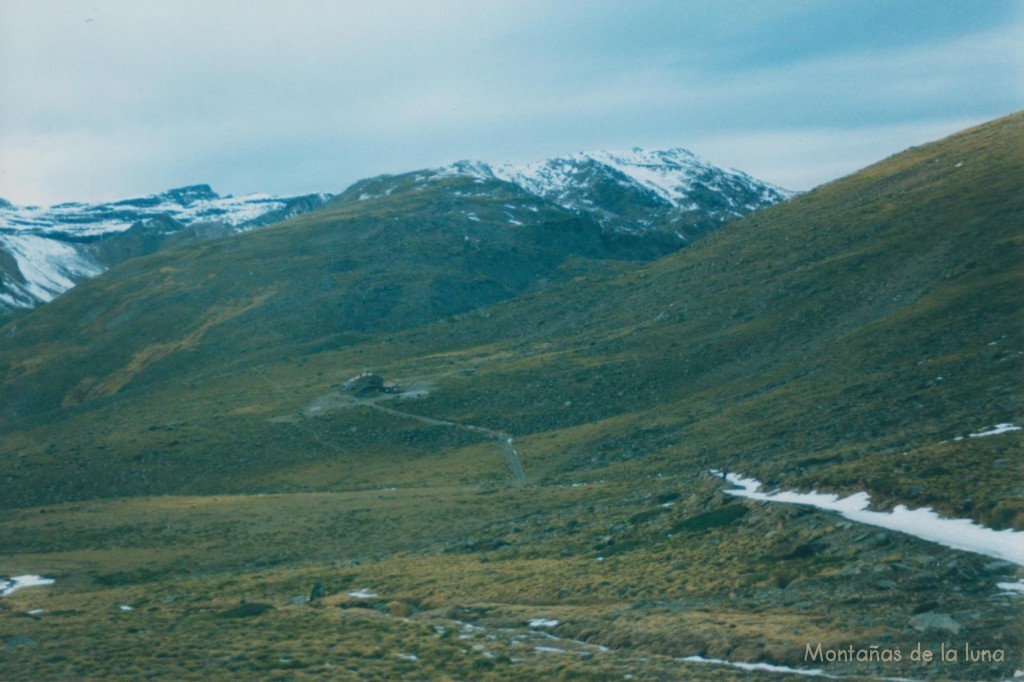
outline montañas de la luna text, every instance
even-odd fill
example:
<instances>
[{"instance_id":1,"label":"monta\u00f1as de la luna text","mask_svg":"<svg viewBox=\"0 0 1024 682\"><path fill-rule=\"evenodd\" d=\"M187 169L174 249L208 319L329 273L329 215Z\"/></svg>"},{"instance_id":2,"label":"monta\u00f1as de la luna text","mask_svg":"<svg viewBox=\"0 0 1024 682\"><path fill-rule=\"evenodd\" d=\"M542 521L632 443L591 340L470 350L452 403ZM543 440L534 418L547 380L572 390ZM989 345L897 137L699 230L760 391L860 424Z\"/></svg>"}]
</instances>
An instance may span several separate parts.
<instances>
[{"instance_id":1,"label":"monta\u00f1as de la luna text","mask_svg":"<svg viewBox=\"0 0 1024 682\"><path fill-rule=\"evenodd\" d=\"M896 648L883 648L876 645L860 648L850 645L845 648L826 648L819 642L813 648L810 643L806 643L804 662L899 662L905 658L911 661L927 663L934 661L950 663L971 662L1004 662L1005 654L1003 649L981 649L966 643L960 648L948 647L943 643L937 651L922 648L920 643L907 654Z\"/></svg>"}]
</instances>

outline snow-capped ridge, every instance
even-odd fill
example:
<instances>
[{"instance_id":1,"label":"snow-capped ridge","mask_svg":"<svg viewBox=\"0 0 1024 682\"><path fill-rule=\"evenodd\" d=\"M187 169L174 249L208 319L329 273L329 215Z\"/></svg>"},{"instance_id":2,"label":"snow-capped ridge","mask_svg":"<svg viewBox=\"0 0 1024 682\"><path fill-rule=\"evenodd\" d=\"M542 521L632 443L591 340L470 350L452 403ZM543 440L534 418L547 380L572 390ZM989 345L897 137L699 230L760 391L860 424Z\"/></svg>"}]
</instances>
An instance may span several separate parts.
<instances>
[{"instance_id":1,"label":"snow-capped ridge","mask_svg":"<svg viewBox=\"0 0 1024 682\"><path fill-rule=\"evenodd\" d=\"M448 165L432 169L434 173L432 177L436 179L447 177L460 176L467 176L481 180L491 180L496 178L493 168L486 162L475 160L460 160Z\"/></svg>"},{"instance_id":2,"label":"snow-capped ridge","mask_svg":"<svg viewBox=\"0 0 1024 682\"><path fill-rule=\"evenodd\" d=\"M207 183L176 188L157 194L97 204L67 202L46 207L0 204L0 232L35 234L45 236L56 233L78 237L93 237L127 230L138 222L162 216L170 218L184 225L199 222L220 222L233 227L241 227L271 212L284 210L293 202L304 200L321 204L332 195L326 194L312 194L289 197L282 197L265 194L254 194L238 197L218 195Z\"/></svg>"},{"instance_id":3,"label":"snow-capped ridge","mask_svg":"<svg viewBox=\"0 0 1024 682\"><path fill-rule=\"evenodd\" d=\"M718 167L683 147L658 150L635 147L625 151L582 151L529 163L493 165L479 160L461 160L448 165L429 169L416 176L418 181L433 180L460 176L480 181L499 180L512 183L530 193L575 211L599 214L603 208L595 195L606 195L609 188L632 194L631 200L644 204L688 211L700 211L711 207L719 220L731 219L794 196L793 192L756 179L741 171Z\"/></svg>"},{"instance_id":4,"label":"snow-capped ridge","mask_svg":"<svg viewBox=\"0 0 1024 682\"><path fill-rule=\"evenodd\" d=\"M527 164L495 166L484 161L462 160L444 166L398 175L383 175L354 183L339 199L365 201L408 191L425 192L434 182L454 177L471 179L476 188L451 190L460 201L491 193L507 182L541 202L519 207L535 212L545 201L594 221L606 232L654 238L677 248L733 219L787 198L793 194L738 171L721 169L683 148L652 150L636 147L626 151L579 152ZM327 193L289 197L255 194L238 197L220 195L207 184L193 184L150 195L97 204L69 202L46 207L16 205L0 199L0 308L35 307L125 258L152 252L167 240L184 241L183 227L202 227L190 239L219 237L277 222L317 208L333 197ZM518 227L526 223L511 208L503 213L506 224ZM110 246L120 238L133 244L114 259ZM480 221L479 215L468 207L462 212L470 222Z\"/></svg>"},{"instance_id":5,"label":"snow-capped ridge","mask_svg":"<svg viewBox=\"0 0 1024 682\"><path fill-rule=\"evenodd\" d=\"M708 189L722 193L737 189L744 190L753 198L742 207L754 210L762 205L788 199L792 192L755 179L743 172L719 167L706 161L687 149L650 150L638 147L626 151L602 151L580 152L523 165L504 164L493 171L496 176L522 186L532 192L550 198L562 197L567 190L584 179L587 174L595 175L602 172L624 183L633 183L674 207L696 209L697 205L692 196L695 190Z\"/></svg>"},{"instance_id":6,"label":"snow-capped ridge","mask_svg":"<svg viewBox=\"0 0 1024 682\"><path fill-rule=\"evenodd\" d=\"M239 197L221 196L204 183L171 189L158 194L92 205L78 202L67 202L47 207L18 206L6 201L0 202L0 309L29 308L51 300L80 281L99 275L111 264L110 249L104 246L120 240L133 240L143 234L151 246L127 248L127 252L147 247L149 253L167 239L182 240L177 235L186 227L204 225L203 238L225 235L280 221L317 208L325 203L332 195L322 193L290 197L255 194ZM200 238L200 231L190 235L192 240Z\"/></svg>"}]
</instances>

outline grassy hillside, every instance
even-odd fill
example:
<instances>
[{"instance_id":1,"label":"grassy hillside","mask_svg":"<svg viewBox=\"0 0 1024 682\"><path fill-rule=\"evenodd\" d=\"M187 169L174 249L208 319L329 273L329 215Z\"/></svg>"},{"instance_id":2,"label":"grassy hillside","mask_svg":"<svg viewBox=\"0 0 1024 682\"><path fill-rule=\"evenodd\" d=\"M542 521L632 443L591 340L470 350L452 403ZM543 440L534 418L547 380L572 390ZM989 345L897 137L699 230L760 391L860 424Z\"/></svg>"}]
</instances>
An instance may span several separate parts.
<instances>
[{"instance_id":1,"label":"grassy hillside","mask_svg":"<svg viewBox=\"0 0 1024 682\"><path fill-rule=\"evenodd\" d=\"M664 465L723 464L791 485L868 489L880 500L894 499L941 506L949 514L965 498L973 498L975 517L994 525L1024 527L1019 504L1019 459L1008 456L1019 444L1018 438L953 440L997 423L1020 423L1022 321L1019 291L1023 289L1020 179L1024 166L1020 115L905 153L786 204L758 213L682 253L630 274L590 287L573 286L516 302L507 315L472 323L479 342L501 343L524 354L523 361L494 364L489 383L481 376L462 382L442 410L484 419L488 395L502 392L500 386L530 387L516 396L503 395L493 418L507 430L527 433L583 425L597 430L593 442L573 446L590 452L606 441L601 424L620 431L634 417L636 426L655 424L665 433L655 451L643 443L639 451ZM514 318L533 322L526 333L507 339ZM543 381L534 365L543 356Z\"/></svg>"},{"instance_id":2,"label":"grassy hillside","mask_svg":"<svg viewBox=\"0 0 1024 682\"><path fill-rule=\"evenodd\" d=\"M415 326L529 291L557 279L604 267L602 258L651 258L657 251L639 243L633 251L611 244L596 225L530 196L506 183L495 182L480 186L467 177L440 178L427 187L412 185L367 201L342 201L274 228L130 261L71 296L60 297L49 310L4 327L4 378L11 390L2 414L3 419L34 418L49 409L117 393L126 381L175 351L206 349L189 360L210 356L217 364L252 352L303 357L320 350L345 347L376 334ZM508 221L517 213L530 215L529 225L514 226ZM183 374L171 367L154 375L157 381Z\"/></svg>"},{"instance_id":3,"label":"grassy hillside","mask_svg":"<svg viewBox=\"0 0 1024 682\"><path fill-rule=\"evenodd\" d=\"M351 196L275 229L132 261L1 328L0 487L0 573L50 573L58 585L5 598L0 629L11 642L11 676L196 677L207 674L315 679L340 666L363 678L534 678L757 679L757 673L677 660L689 655L805 666L804 645L971 646L1005 649L1005 661L956 666L830 664L831 673L974 679L1005 678L1021 667L1020 597L1000 596L995 582L1014 580L1016 567L804 509L737 500L708 469L726 467L784 488L871 493L874 506L928 506L998 528L1024 528L1020 430L982 439L968 436L1000 422L1021 425L1021 326L1024 115L1017 114L907 152L727 227L688 249L643 266L612 260L599 232L560 210L538 205L530 227L510 224L507 211L533 212L524 198L455 178L429 197L411 186L361 201ZM368 366L403 383L411 397L352 400L337 390L345 379ZM512 437L528 484L513 487L504 437ZM330 596L316 606L292 599L318 581ZM559 620L549 640L527 624L532 617ZM152 633L174 628L174 644L156 645ZM96 644L97 623L123 643ZM377 597L345 596L366 587Z\"/></svg>"}]
</instances>

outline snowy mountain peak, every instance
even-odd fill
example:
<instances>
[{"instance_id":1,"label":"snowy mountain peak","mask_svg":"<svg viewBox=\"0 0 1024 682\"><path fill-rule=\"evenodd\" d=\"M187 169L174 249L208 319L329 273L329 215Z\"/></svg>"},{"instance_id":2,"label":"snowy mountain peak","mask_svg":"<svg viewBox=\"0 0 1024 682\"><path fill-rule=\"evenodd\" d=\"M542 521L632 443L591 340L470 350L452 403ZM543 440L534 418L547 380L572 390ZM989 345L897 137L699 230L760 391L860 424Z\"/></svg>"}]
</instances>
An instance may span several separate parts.
<instances>
[{"instance_id":1,"label":"snowy mountain peak","mask_svg":"<svg viewBox=\"0 0 1024 682\"><path fill-rule=\"evenodd\" d=\"M575 212L589 215L609 230L623 232L646 232L651 230L672 233L684 240L690 240L728 221L791 197L793 193L740 172L715 166L685 148L653 150L636 147L626 151L601 151L579 152L521 165L510 164L494 167L479 163L461 162L446 168L447 172L469 174L482 178L491 177L516 184L524 190Z\"/></svg>"},{"instance_id":2,"label":"snowy mountain peak","mask_svg":"<svg viewBox=\"0 0 1024 682\"><path fill-rule=\"evenodd\" d=\"M754 178L740 171L718 167L684 148L657 150L635 147L627 151L595 151L574 153L525 164L508 164L494 166L482 161L462 160L446 166L430 169L418 177L424 180L457 176L470 177L480 181L497 179L515 184L528 192L572 210L593 212L595 196L613 188L633 194L632 199L644 204L654 203L669 208L691 211L705 209L710 198L723 218L734 218L793 196L792 192Z\"/></svg>"},{"instance_id":3,"label":"snowy mountain peak","mask_svg":"<svg viewBox=\"0 0 1024 682\"><path fill-rule=\"evenodd\" d=\"M738 192L750 197L741 204L734 199L729 203L737 209L736 215L788 198L793 194L776 186L756 180L744 173L715 166L686 149L650 150L637 147L625 152L608 151L580 152L520 166L506 165L496 170L496 175L521 185L533 192L557 201L582 183L617 182L625 186L632 184L644 189L673 207L694 209L698 207L692 195L709 191L726 195Z\"/></svg>"},{"instance_id":4,"label":"snowy mountain peak","mask_svg":"<svg viewBox=\"0 0 1024 682\"><path fill-rule=\"evenodd\" d=\"M638 147L634 147L627 151L611 151L607 150L584 152L578 152L569 158L593 160L611 165L629 167L650 167L654 166L665 167L685 168L694 166L707 167L713 166L692 152L684 148L677 148L662 150L654 150Z\"/></svg>"},{"instance_id":5,"label":"snowy mountain peak","mask_svg":"<svg viewBox=\"0 0 1024 682\"><path fill-rule=\"evenodd\" d=\"M359 200L389 195L410 178L420 192L430 183L452 177L469 178L479 184L496 181L511 183L529 194L595 220L608 231L634 233L660 232L688 242L729 221L791 197L793 193L739 171L718 167L683 147L658 150L635 147L625 151L595 151L574 153L525 164L491 165L483 161L466 160L401 176L383 176L359 183Z\"/></svg>"}]
</instances>

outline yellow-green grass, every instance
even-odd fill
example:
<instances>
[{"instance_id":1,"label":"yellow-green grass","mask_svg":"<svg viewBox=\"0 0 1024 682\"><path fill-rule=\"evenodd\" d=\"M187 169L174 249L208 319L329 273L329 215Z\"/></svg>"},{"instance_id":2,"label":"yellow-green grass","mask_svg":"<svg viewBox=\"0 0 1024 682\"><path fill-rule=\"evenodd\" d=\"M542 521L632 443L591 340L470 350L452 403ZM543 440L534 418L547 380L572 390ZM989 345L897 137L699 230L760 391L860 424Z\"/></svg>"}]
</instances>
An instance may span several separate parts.
<instances>
[{"instance_id":1,"label":"yellow-green grass","mask_svg":"<svg viewBox=\"0 0 1024 682\"><path fill-rule=\"evenodd\" d=\"M675 658L694 655L801 665L806 642L822 641L836 647L869 642L909 648L921 635L903 630L916 605L937 595L921 592L908 603L894 603L888 591L872 585L880 577L903 582L905 566L948 561L951 554L904 538L890 538L877 550L856 539L863 531L834 517L724 498L710 476L699 489L680 491L662 478L643 489L611 482L549 488L483 489L474 487L246 496L172 497L95 501L5 512L0 522L9 549L0 559L8 573L37 572L57 579L53 587L25 589L0 601L0 630L10 644L4 678L192 678L196 677L310 679L331 675L332 667L352 666L363 680L399 677L475 679L487 672L502 680L577 674L588 680L629 673L667 679L740 679L732 671L683 665ZM1009 646L1014 635L1012 604L1006 603L998 623L974 624L962 636ZM527 640L532 618L558 619L554 635L574 642ZM708 520L707 499L713 510L743 505L745 514ZM320 582L328 597L318 606L299 599ZM982 561L959 555L960 571L981 571ZM965 609L964 599L950 591L941 608ZM482 628L474 638L459 640L462 622ZM824 549L807 557L792 549L817 543ZM949 579L941 570L927 579L939 589ZM967 679L985 679L986 669L964 669ZM535 650L545 645L583 653L556 654ZM376 597L333 597L367 589ZM993 591L989 584L972 588L974 594ZM860 674L855 665L829 669ZM873 667L891 673L910 669Z\"/></svg>"}]
</instances>

